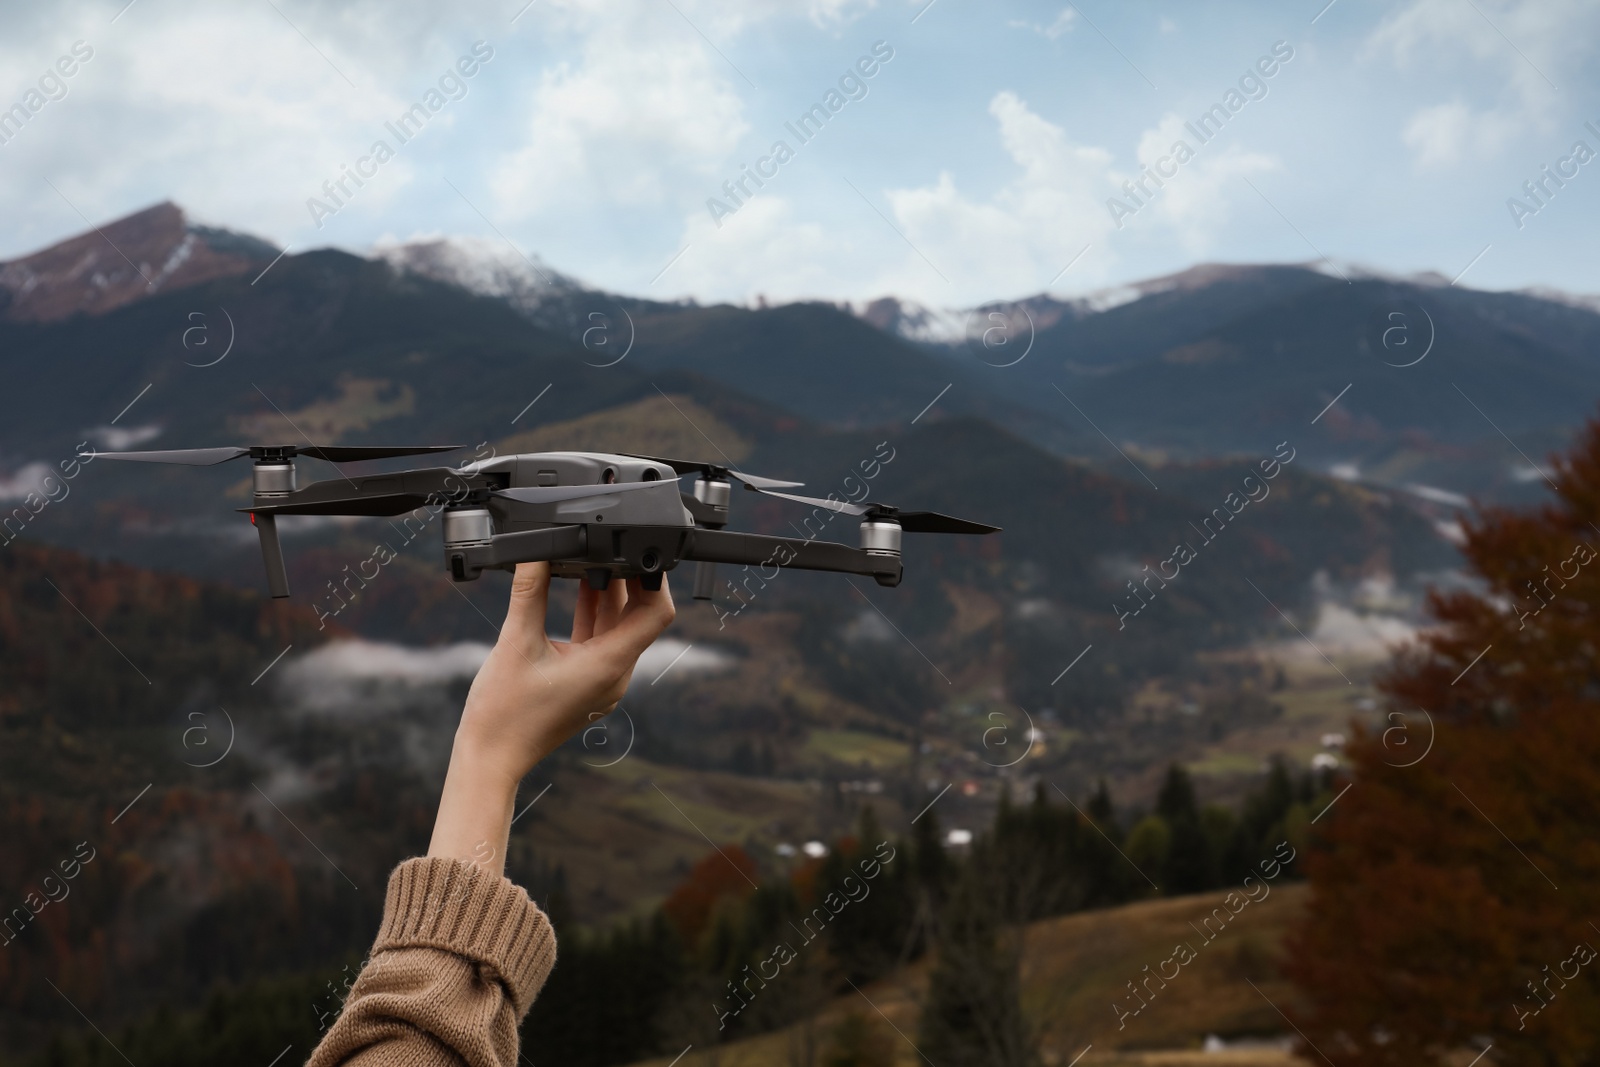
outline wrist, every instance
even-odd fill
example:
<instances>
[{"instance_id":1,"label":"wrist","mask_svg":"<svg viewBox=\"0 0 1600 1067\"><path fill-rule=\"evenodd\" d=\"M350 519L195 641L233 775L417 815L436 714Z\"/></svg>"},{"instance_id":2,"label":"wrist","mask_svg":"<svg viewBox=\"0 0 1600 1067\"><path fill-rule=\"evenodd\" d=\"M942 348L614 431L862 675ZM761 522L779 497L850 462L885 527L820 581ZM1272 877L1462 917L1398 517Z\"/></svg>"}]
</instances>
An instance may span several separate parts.
<instances>
[{"instance_id":1,"label":"wrist","mask_svg":"<svg viewBox=\"0 0 1600 1067\"><path fill-rule=\"evenodd\" d=\"M454 734L449 764L451 772L485 787L492 787L514 795L521 781L544 754L542 748L536 755L518 750L522 747L509 742L503 737L483 737L464 724Z\"/></svg>"}]
</instances>

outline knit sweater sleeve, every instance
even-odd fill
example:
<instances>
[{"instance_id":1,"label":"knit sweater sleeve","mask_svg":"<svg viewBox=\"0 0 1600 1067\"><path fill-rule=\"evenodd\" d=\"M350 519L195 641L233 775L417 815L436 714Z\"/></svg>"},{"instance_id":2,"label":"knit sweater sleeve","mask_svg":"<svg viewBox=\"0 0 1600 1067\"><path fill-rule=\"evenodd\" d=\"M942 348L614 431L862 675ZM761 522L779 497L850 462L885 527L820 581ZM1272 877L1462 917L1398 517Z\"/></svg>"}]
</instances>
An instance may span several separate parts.
<instances>
[{"instance_id":1,"label":"knit sweater sleeve","mask_svg":"<svg viewBox=\"0 0 1600 1067\"><path fill-rule=\"evenodd\" d=\"M367 961L352 987L340 1015L311 1056L306 1067L456 1067L509 1067L519 1061L518 1025L555 963L555 938L548 920L522 889L503 877L491 876L470 863L442 858L414 858L400 864L390 876L381 928Z\"/></svg>"}]
</instances>

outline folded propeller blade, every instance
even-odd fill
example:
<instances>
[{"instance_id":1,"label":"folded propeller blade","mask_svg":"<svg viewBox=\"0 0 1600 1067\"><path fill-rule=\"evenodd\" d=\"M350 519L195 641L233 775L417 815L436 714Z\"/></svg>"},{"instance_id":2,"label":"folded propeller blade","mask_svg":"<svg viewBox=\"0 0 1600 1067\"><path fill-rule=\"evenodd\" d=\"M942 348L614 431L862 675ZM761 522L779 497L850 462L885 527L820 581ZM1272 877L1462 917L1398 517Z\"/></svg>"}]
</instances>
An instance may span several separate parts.
<instances>
[{"instance_id":1,"label":"folded propeller blade","mask_svg":"<svg viewBox=\"0 0 1600 1067\"><path fill-rule=\"evenodd\" d=\"M120 452L94 452L82 454L91 458L107 458L127 461L150 462L190 465L213 465L253 454L259 458L267 453L290 456L300 455L332 462L349 462L451 451L462 446L422 446L400 447L366 446L260 446L246 447L231 446L212 448Z\"/></svg>"},{"instance_id":2,"label":"folded propeller blade","mask_svg":"<svg viewBox=\"0 0 1600 1067\"><path fill-rule=\"evenodd\" d=\"M428 454L456 450L461 446L440 446L387 447L377 446L296 446L294 451L298 455L334 462L347 462Z\"/></svg>"},{"instance_id":3,"label":"folded propeller blade","mask_svg":"<svg viewBox=\"0 0 1600 1067\"><path fill-rule=\"evenodd\" d=\"M767 478L743 473L726 466L697 461L690 461L637 454L624 454L632 457L659 463L671 467L677 474L699 473L712 477L732 477L756 489L800 487L805 483Z\"/></svg>"},{"instance_id":4,"label":"folded propeller blade","mask_svg":"<svg viewBox=\"0 0 1600 1067\"><path fill-rule=\"evenodd\" d=\"M129 461L164 463L188 465L213 465L249 455L250 449L239 447L217 447L211 448L121 452L88 452L79 454L87 458L102 458Z\"/></svg>"},{"instance_id":5,"label":"folded propeller blade","mask_svg":"<svg viewBox=\"0 0 1600 1067\"><path fill-rule=\"evenodd\" d=\"M787 488L803 486L803 482L790 481L774 479L744 473L730 469L727 474L756 490L775 488Z\"/></svg>"},{"instance_id":6,"label":"folded propeller blade","mask_svg":"<svg viewBox=\"0 0 1600 1067\"><path fill-rule=\"evenodd\" d=\"M1000 531L1000 527L927 511L915 511L913 512L899 512L891 517L907 532L917 532L982 535Z\"/></svg>"},{"instance_id":7,"label":"folded propeller blade","mask_svg":"<svg viewBox=\"0 0 1600 1067\"><path fill-rule=\"evenodd\" d=\"M865 515L877 506L872 504L856 504L844 501L825 499L760 489L763 495L777 497L841 513L856 515Z\"/></svg>"},{"instance_id":8,"label":"folded propeller blade","mask_svg":"<svg viewBox=\"0 0 1600 1067\"><path fill-rule=\"evenodd\" d=\"M881 519L899 524L904 531L955 534L986 534L1000 531L999 527L928 511L899 511L889 506L870 502L852 503L763 490L763 495L774 496L840 513Z\"/></svg>"}]
</instances>

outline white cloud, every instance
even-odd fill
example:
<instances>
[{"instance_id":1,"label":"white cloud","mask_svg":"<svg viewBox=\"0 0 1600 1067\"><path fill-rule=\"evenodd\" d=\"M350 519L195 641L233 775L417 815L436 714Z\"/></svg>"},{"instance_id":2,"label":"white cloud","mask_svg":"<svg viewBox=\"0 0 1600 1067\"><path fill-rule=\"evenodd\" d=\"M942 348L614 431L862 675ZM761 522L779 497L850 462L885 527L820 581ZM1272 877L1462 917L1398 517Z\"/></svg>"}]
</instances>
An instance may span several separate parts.
<instances>
[{"instance_id":1,"label":"white cloud","mask_svg":"<svg viewBox=\"0 0 1600 1067\"><path fill-rule=\"evenodd\" d=\"M1388 54L1398 66L1469 64L1481 72L1485 66L1502 71L1507 85L1523 95L1525 102L1549 99L1570 61L1585 55L1600 24L1600 11L1588 0L1477 0L1471 4L1459 4L1451 0L1413 0L1387 16L1367 38L1367 52Z\"/></svg>"},{"instance_id":2,"label":"white cloud","mask_svg":"<svg viewBox=\"0 0 1600 1067\"><path fill-rule=\"evenodd\" d=\"M1174 113L1141 134L1133 156L1145 167L1167 155L1177 140L1186 141L1197 154L1148 198L1133 219L1124 217L1120 233L1106 203L1111 196L1129 201L1121 183L1139 178L1139 171L1117 171L1112 153L1103 147L1074 144L1062 128L1037 115L1016 93L998 92L989 105L1004 150L1019 172L986 202L965 197L949 174L941 173L933 185L889 192L895 218L914 246L934 264L931 268L912 255L876 288L949 302L952 286L960 295L1038 292L1088 245L1095 246L1094 262L1075 267L1070 285L1080 289L1105 272L1119 241L1163 239L1169 235L1192 256L1210 251L1230 219L1230 203L1249 191L1240 178L1280 168L1276 157L1230 145L1201 145ZM953 283L945 287L932 272L935 268Z\"/></svg>"},{"instance_id":3,"label":"white cloud","mask_svg":"<svg viewBox=\"0 0 1600 1067\"><path fill-rule=\"evenodd\" d=\"M317 712L388 711L405 704L417 691L439 688L451 682L474 678L491 648L480 642L462 642L446 646L416 647L362 640L333 641L282 665L278 685L300 709Z\"/></svg>"},{"instance_id":4,"label":"white cloud","mask_svg":"<svg viewBox=\"0 0 1600 1067\"><path fill-rule=\"evenodd\" d=\"M10 475L0 475L0 501L20 500L32 493L43 494L45 479L57 473L49 464L41 462L32 462L23 466Z\"/></svg>"},{"instance_id":5,"label":"white cloud","mask_svg":"<svg viewBox=\"0 0 1600 1067\"><path fill-rule=\"evenodd\" d=\"M846 639L854 643L888 643L897 639L897 634L891 625L878 613L870 611L862 611L843 628Z\"/></svg>"},{"instance_id":6,"label":"white cloud","mask_svg":"<svg viewBox=\"0 0 1600 1067\"><path fill-rule=\"evenodd\" d=\"M935 301L947 302L951 292L932 272L936 268L960 293L1037 292L1088 244L1102 241L1114 229L1103 201L1114 190L1108 178L1112 155L1103 148L1074 144L1062 129L1039 116L1016 94L1004 90L993 97L988 110L997 123L1001 147L1021 171L987 202L974 201L959 191L949 173L941 173L934 185L892 190L887 195L895 218L913 246L933 264L932 269L914 254L876 290L928 294Z\"/></svg>"},{"instance_id":7,"label":"white cloud","mask_svg":"<svg viewBox=\"0 0 1600 1067\"><path fill-rule=\"evenodd\" d=\"M763 295L774 300L796 299L830 292L838 287L837 269L831 265L850 253L850 239L813 222L799 220L789 200L772 192L759 192L730 216L724 216L719 228L704 205L694 210L685 221L682 244L689 248L656 285L650 295L727 293L731 279L744 279L751 288L740 296L747 300Z\"/></svg>"},{"instance_id":8,"label":"white cloud","mask_svg":"<svg viewBox=\"0 0 1600 1067\"><path fill-rule=\"evenodd\" d=\"M809 0L807 7L808 16L814 24L825 27L845 25L858 19L869 10L877 6L877 0ZM785 0L768 0L768 5L776 13L791 10L793 6Z\"/></svg>"},{"instance_id":9,"label":"white cloud","mask_svg":"<svg viewBox=\"0 0 1600 1067\"><path fill-rule=\"evenodd\" d=\"M5 149L11 174L5 200L43 206L74 231L83 225L76 211L98 221L169 196L207 218L233 222L242 217L269 231L288 232L307 226L305 199L382 134L382 122L402 108L401 98L378 89L328 33L320 47L363 88L355 90L268 5L240 9L204 8L175 13L135 8L111 27L103 17L69 16L42 41L10 38L0 46L0 69L41 70L79 38L94 52L69 81L69 95L40 111ZM385 168L380 184L403 185L406 170L398 161ZM368 206L379 205L394 191L375 187L361 193ZM116 166L82 166L85 151ZM48 178L72 204L63 204L43 181Z\"/></svg>"},{"instance_id":10,"label":"white cloud","mask_svg":"<svg viewBox=\"0 0 1600 1067\"><path fill-rule=\"evenodd\" d=\"M673 0L678 12L666 12L666 18L675 21L686 34L696 30L707 35L721 47L729 39L754 25L794 17L800 13L818 28L833 29L852 23L877 6L877 0L806 0L802 5L790 0L742 0L732 3L721 0ZM562 27L594 30L603 26L612 32L639 21L641 7L633 0L541 0L540 7L559 14Z\"/></svg>"},{"instance_id":11,"label":"white cloud","mask_svg":"<svg viewBox=\"0 0 1600 1067\"><path fill-rule=\"evenodd\" d=\"M1411 150L1418 165L1425 167L1447 166L1459 162L1472 127L1472 112L1464 103L1456 102L1427 106L1416 112L1403 131L1402 139Z\"/></svg>"},{"instance_id":12,"label":"white cloud","mask_svg":"<svg viewBox=\"0 0 1600 1067\"><path fill-rule=\"evenodd\" d=\"M1466 160L1481 160L1494 158L1523 127L1524 123L1512 113L1495 109L1476 111L1460 101L1426 106L1415 113L1402 131L1402 140L1412 152L1415 165L1424 168L1450 167Z\"/></svg>"},{"instance_id":13,"label":"white cloud","mask_svg":"<svg viewBox=\"0 0 1600 1067\"><path fill-rule=\"evenodd\" d=\"M1412 483L1404 487L1422 499L1458 508L1466 509L1472 505L1470 499L1464 495L1451 491L1427 485Z\"/></svg>"},{"instance_id":14,"label":"white cloud","mask_svg":"<svg viewBox=\"0 0 1600 1067\"><path fill-rule=\"evenodd\" d=\"M1007 26L1011 28L1027 30L1052 41L1056 40L1073 29L1077 16L1076 10L1070 6L1062 9L1051 23L1047 24L1036 23L1025 20L1008 20Z\"/></svg>"},{"instance_id":15,"label":"white cloud","mask_svg":"<svg viewBox=\"0 0 1600 1067\"><path fill-rule=\"evenodd\" d=\"M14 219L3 255L37 248L83 226L75 209L97 222L170 197L199 218L298 245L337 243L352 231L394 228L375 221L415 197L419 181L449 193L439 178L476 168L490 175L502 203L491 215L511 221L544 210L576 211L671 203L674 193L719 171L744 129L739 76L697 30L732 57L740 57L732 37L754 25L799 16L825 27L846 24L876 0L813 0L801 11L775 0L745 6L678 0L685 19L670 8L641 14L636 3L541 0L516 25L469 25L436 5L356 3L332 7L282 0L278 3L181 10L138 4L112 25L99 7L72 5L49 16L13 12L0 45L0 69L42 72L81 38L95 53L68 82L68 96L43 108L4 150L10 179L0 201ZM481 36L496 54L410 145L399 145L383 126L416 101ZM325 227L317 229L305 202L383 137L397 152ZM479 138L486 127L495 133L466 160L442 155L452 127ZM9 106L30 84L16 79L0 107ZM52 194L45 178L56 184L72 206ZM84 151L108 165L83 166ZM518 91L525 101L494 109Z\"/></svg>"},{"instance_id":16,"label":"white cloud","mask_svg":"<svg viewBox=\"0 0 1600 1067\"><path fill-rule=\"evenodd\" d=\"M1380 656L1415 637L1417 628L1404 620L1391 615L1375 613L1359 613L1337 603L1328 602L1320 605L1315 626L1310 639L1327 652L1372 656Z\"/></svg>"},{"instance_id":17,"label":"white cloud","mask_svg":"<svg viewBox=\"0 0 1600 1067\"><path fill-rule=\"evenodd\" d=\"M1125 221L1127 227L1146 224L1146 211L1156 223L1170 226L1187 254L1201 257L1214 248L1217 236L1230 220L1229 204L1240 195L1252 196L1242 178L1279 169L1280 163L1275 155L1249 151L1236 144L1201 144L1185 127L1182 117L1169 113L1154 127L1141 133L1135 157L1143 167L1152 167L1170 152L1180 140L1195 150L1195 157L1168 180L1135 219ZM1116 180L1138 177L1118 174Z\"/></svg>"},{"instance_id":18,"label":"white cloud","mask_svg":"<svg viewBox=\"0 0 1600 1067\"><path fill-rule=\"evenodd\" d=\"M635 687L650 687L659 680L661 686L696 674L715 673L730 669L736 660L731 654L711 646L700 644L691 645L673 638L661 638L650 646L639 658L631 684Z\"/></svg>"},{"instance_id":19,"label":"white cloud","mask_svg":"<svg viewBox=\"0 0 1600 1067\"><path fill-rule=\"evenodd\" d=\"M624 207L662 204L715 183L748 125L727 64L684 26L691 39L666 48L642 32L619 27L617 36L593 34L575 63L562 62L543 73L529 103L531 115L523 145L496 167L491 180L500 216L518 220L553 211L567 212L597 204Z\"/></svg>"},{"instance_id":20,"label":"white cloud","mask_svg":"<svg viewBox=\"0 0 1600 1067\"><path fill-rule=\"evenodd\" d=\"M85 435L102 449L108 451L121 451L128 450L152 440L161 434L163 428L158 424L141 426L119 427L110 425L97 427L84 431Z\"/></svg>"},{"instance_id":21,"label":"white cloud","mask_svg":"<svg viewBox=\"0 0 1600 1067\"><path fill-rule=\"evenodd\" d=\"M1600 25L1600 11L1589 0L1522 0L1460 4L1450 0L1415 0L1386 17L1366 40L1366 55L1387 57L1400 71L1471 71L1473 91L1495 103L1476 106L1460 99L1423 104L1412 111L1400 134L1419 168L1438 168L1495 158L1524 129L1550 130L1559 95L1556 86L1578 75L1574 68L1591 49Z\"/></svg>"}]
</instances>

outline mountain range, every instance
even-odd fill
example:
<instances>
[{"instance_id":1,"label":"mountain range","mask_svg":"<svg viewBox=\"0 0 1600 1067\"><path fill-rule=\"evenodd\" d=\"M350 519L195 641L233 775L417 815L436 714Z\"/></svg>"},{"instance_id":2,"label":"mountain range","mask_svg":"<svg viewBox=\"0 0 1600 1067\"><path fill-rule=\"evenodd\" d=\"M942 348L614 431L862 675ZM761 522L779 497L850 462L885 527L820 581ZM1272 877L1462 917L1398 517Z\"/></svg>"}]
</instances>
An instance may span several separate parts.
<instances>
[{"instance_id":1,"label":"mountain range","mask_svg":"<svg viewBox=\"0 0 1600 1067\"><path fill-rule=\"evenodd\" d=\"M216 357L225 336L237 335L242 357L266 353L275 342L271 327L249 325L278 310L303 273L282 266L319 267L334 291L353 296L352 279L397 287L435 282L458 291L452 316L481 315L491 333L515 318L522 340L541 352L564 340L568 368L609 369L647 379L676 371L691 373L824 426L849 427L911 420L937 396L936 414L973 414L1006 426L1049 451L1106 465L1122 464L1115 448L1159 462L1254 450L1291 436L1321 468L1402 492L1423 488L1492 499L1532 500L1544 456L1590 413L1600 374L1594 354L1600 319L1591 301L1549 293L1486 293L1458 288L1435 278L1339 277L1303 266L1206 266L1067 302L1044 295L972 309L929 309L887 297L854 305L716 306L652 301L596 290L507 245L479 239L436 239L379 248L363 273L331 266L343 253L320 251L282 257L260 239L191 224L174 204L162 204L0 266L0 321L42 331L182 292L195 307L169 324L144 320L126 341L194 365ZM456 414L454 430L497 420ZM231 330L220 313L231 305L246 309ZM483 311L464 311L466 295L484 297ZM507 386L517 362L495 371ZM585 381L584 391L602 398L606 388Z\"/></svg>"}]
</instances>

